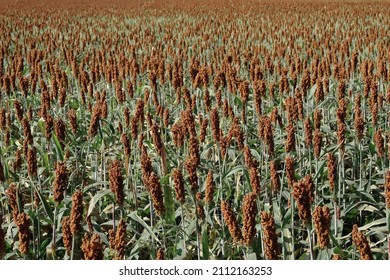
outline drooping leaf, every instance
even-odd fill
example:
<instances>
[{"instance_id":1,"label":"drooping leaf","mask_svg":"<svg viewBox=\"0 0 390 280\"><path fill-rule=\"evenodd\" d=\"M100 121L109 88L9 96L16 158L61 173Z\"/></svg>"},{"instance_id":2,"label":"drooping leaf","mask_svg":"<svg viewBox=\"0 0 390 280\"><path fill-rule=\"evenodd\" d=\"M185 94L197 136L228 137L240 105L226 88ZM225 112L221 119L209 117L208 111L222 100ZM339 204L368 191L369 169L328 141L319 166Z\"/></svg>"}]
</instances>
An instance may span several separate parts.
<instances>
[{"instance_id":1,"label":"drooping leaf","mask_svg":"<svg viewBox=\"0 0 390 280\"><path fill-rule=\"evenodd\" d=\"M89 206L87 213L87 217L91 214L96 204L101 198L109 193L110 193L111 190L109 189L105 189L98 192L98 193L94 195L90 201Z\"/></svg>"},{"instance_id":2,"label":"drooping leaf","mask_svg":"<svg viewBox=\"0 0 390 280\"><path fill-rule=\"evenodd\" d=\"M128 216L135 221L139 223L143 226L153 239L157 241L159 240L151 228L137 215L136 211L132 211Z\"/></svg>"}]
</instances>

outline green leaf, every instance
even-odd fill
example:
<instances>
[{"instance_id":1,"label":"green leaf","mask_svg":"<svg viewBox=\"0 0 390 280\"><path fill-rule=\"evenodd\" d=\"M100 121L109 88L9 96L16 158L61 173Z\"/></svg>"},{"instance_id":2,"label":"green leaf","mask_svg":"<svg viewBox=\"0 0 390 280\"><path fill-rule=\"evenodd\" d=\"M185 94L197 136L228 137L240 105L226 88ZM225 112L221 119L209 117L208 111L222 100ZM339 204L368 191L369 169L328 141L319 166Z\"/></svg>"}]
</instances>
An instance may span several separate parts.
<instances>
[{"instance_id":1,"label":"green leaf","mask_svg":"<svg viewBox=\"0 0 390 280\"><path fill-rule=\"evenodd\" d=\"M175 222L175 212L174 201L171 189L169 185L167 184L163 184L164 194L164 198L165 198L164 202L165 206L165 213L164 217L166 222L169 224L174 224ZM165 177L161 178L164 179L164 178Z\"/></svg>"},{"instance_id":2,"label":"green leaf","mask_svg":"<svg viewBox=\"0 0 390 280\"><path fill-rule=\"evenodd\" d=\"M44 210L46 214L50 219L52 223L54 222L54 218L52 210L45 198L44 198L42 194L36 186L34 186L36 192L40 200L41 201L44 208Z\"/></svg>"},{"instance_id":3,"label":"green leaf","mask_svg":"<svg viewBox=\"0 0 390 280\"><path fill-rule=\"evenodd\" d=\"M361 193L360 191L360 195L364 196L366 199L370 200L370 202L374 204L374 205L378 203L377 202L374 197L370 194L366 192L362 191Z\"/></svg>"},{"instance_id":4,"label":"green leaf","mask_svg":"<svg viewBox=\"0 0 390 280\"><path fill-rule=\"evenodd\" d=\"M79 108L78 101L76 98L71 98L69 104L69 105L72 109L77 110Z\"/></svg>"},{"instance_id":5,"label":"green leaf","mask_svg":"<svg viewBox=\"0 0 390 280\"><path fill-rule=\"evenodd\" d=\"M292 255L294 254L292 244L294 241L293 237L292 236L291 232L288 228L284 228L283 231L283 241L282 239L283 244L285 247L286 251L292 254Z\"/></svg>"},{"instance_id":6,"label":"green leaf","mask_svg":"<svg viewBox=\"0 0 390 280\"><path fill-rule=\"evenodd\" d=\"M16 195L18 209L19 213L22 213L23 211L23 204L21 198L22 200L21 196L23 195L19 192L19 188L17 188Z\"/></svg>"},{"instance_id":7,"label":"green leaf","mask_svg":"<svg viewBox=\"0 0 390 280\"><path fill-rule=\"evenodd\" d=\"M202 228L202 246L203 258L204 260L208 260L209 258L209 247L208 232L207 225L204 225Z\"/></svg>"},{"instance_id":8,"label":"green leaf","mask_svg":"<svg viewBox=\"0 0 390 280\"><path fill-rule=\"evenodd\" d=\"M317 84L313 85L309 92L308 96L308 100L311 100L313 97L317 87L316 85Z\"/></svg>"},{"instance_id":9,"label":"green leaf","mask_svg":"<svg viewBox=\"0 0 390 280\"><path fill-rule=\"evenodd\" d=\"M256 253L249 253L251 254L247 254L247 260L257 260Z\"/></svg>"},{"instance_id":10,"label":"green leaf","mask_svg":"<svg viewBox=\"0 0 390 280\"><path fill-rule=\"evenodd\" d=\"M49 156L47 152L42 149L42 146L37 145L36 148L38 152L41 157L43 162L43 166L42 167L48 171L50 170L49 161ZM38 173L41 174L41 172Z\"/></svg>"},{"instance_id":11,"label":"green leaf","mask_svg":"<svg viewBox=\"0 0 390 280\"><path fill-rule=\"evenodd\" d=\"M387 224L387 229L390 234L390 209L388 209L386 210Z\"/></svg>"},{"instance_id":12,"label":"green leaf","mask_svg":"<svg viewBox=\"0 0 390 280\"><path fill-rule=\"evenodd\" d=\"M332 241L335 246L336 244L336 247L339 251L340 252L342 253L343 251L342 247L341 247L336 239L332 233L331 231L329 234L330 238Z\"/></svg>"},{"instance_id":13,"label":"green leaf","mask_svg":"<svg viewBox=\"0 0 390 280\"><path fill-rule=\"evenodd\" d=\"M54 141L57 153L57 155L60 159L62 162L64 159L64 153L58 139L55 134L56 133L52 133L52 138Z\"/></svg>"},{"instance_id":14,"label":"green leaf","mask_svg":"<svg viewBox=\"0 0 390 280\"><path fill-rule=\"evenodd\" d=\"M379 219L374 221L362 227L359 227L359 230L366 230L374 226L380 225L382 224L386 224L386 218L381 218Z\"/></svg>"},{"instance_id":15,"label":"green leaf","mask_svg":"<svg viewBox=\"0 0 390 280\"><path fill-rule=\"evenodd\" d=\"M98 187L102 187L100 186L110 183L107 181L98 181L100 182L96 182L86 186L83 188L83 192L86 193L92 189Z\"/></svg>"},{"instance_id":16,"label":"green leaf","mask_svg":"<svg viewBox=\"0 0 390 280\"><path fill-rule=\"evenodd\" d=\"M326 250L319 250L318 254L316 259L319 260L328 260L328 255Z\"/></svg>"},{"instance_id":17,"label":"green leaf","mask_svg":"<svg viewBox=\"0 0 390 280\"><path fill-rule=\"evenodd\" d=\"M234 102L237 107L242 107L243 105L243 104L241 100L238 96L235 96L234 101Z\"/></svg>"},{"instance_id":18,"label":"green leaf","mask_svg":"<svg viewBox=\"0 0 390 280\"><path fill-rule=\"evenodd\" d=\"M152 237L154 239L157 241L159 241L157 237L149 226L137 215L136 211L132 211L128 216L135 221L141 224L147 231Z\"/></svg>"},{"instance_id":19,"label":"green leaf","mask_svg":"<svg viewBox=\"0 0 390 280\"><path fill-rule=\"evenodd\" d=\"M368 201L359 201L357 202L353 204L352 204L345 209L342 213L343 216L348 214L351 210L355 210L359 207L358 206L366 204L369 205L373 204L372 203Z\"/></svg>"},{"instance_id":20,"label":"green leaf","mask_svg":"<svg viewBox=\"0 0 390 280\"><path fill-rule=\"evenodd\" d=\"M228 173L223 176L223 180L224 179L240 171L243 172L245 171L245 167L242 165L238 165L240 166L236 166L229 171Z\"/></svg>"},{"instance_id":21,"label":"green leaf","mask_svg":"<svg viewBox=\"0 0 390 280\"><path fill-rule=\"evenodd\" d=\"M91 214L93 210L95 205L103 196L107 195L110 191L110 189L105 189L100 191L95 195L93 196L90 202L87 214L87 217Z\"/></svg>"}]
</instances>

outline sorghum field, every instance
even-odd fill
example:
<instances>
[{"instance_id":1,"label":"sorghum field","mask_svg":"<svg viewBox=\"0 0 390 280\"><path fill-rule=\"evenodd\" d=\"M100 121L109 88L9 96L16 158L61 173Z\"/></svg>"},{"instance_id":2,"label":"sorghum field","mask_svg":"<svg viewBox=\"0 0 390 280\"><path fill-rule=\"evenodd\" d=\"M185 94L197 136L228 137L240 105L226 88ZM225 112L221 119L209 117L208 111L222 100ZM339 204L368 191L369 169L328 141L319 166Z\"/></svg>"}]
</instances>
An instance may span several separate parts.
<instances>
[{"instance_id":1,"label":"sorghum field","mask_svg":"<svg viewBox=\"0 0 390 280\"><path fill-rule=\"evenodd\" d=\"M388 259L390 250L390 114L390 1L322 1L166 0L144 1L106 0L0 1L0 257L4 259L314 259Z\"/></svg>"}]
</instances>

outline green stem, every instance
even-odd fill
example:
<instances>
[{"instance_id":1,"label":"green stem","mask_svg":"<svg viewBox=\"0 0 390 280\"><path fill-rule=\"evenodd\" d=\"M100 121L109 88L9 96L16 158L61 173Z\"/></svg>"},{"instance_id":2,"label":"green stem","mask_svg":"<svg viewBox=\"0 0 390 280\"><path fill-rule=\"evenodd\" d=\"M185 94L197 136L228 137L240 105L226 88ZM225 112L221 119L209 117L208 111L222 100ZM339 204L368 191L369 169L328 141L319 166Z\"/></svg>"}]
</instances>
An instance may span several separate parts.
<instances>
[{"instance_id":1,"label":"green stem","mask_svg":"<svg viewBox=\"0 0 390 280\"><path fill-rule=\"evenodd\" d=\"M311 145L309 145L308 150L309 164L309 170L308 174L309 174L311 173L312 165L311 149Z\"/></svg>"},{"instance_id":2,"label":"green stem","mask_svg":"<svg viewBox=\"0 0 390 280\"><path fill-rule=\"evenodd\" d=\"M56 229L57 213L57 206L56 204L54 211L53 222L52 245L51 250L52 248L52 255L54 261L56 258Z\"/></svg>"},{"instance_id":3,"label":"green stem","mask_svg":"<svg viewBox=\"0 0 390 280\"><path fill-rule=\"evenodd\" d=\"M359 176L359 191L362 191L362 169L363 171L362 164L362 144L363 143L359 142L359 159L360 163L359 165L360 169Z\"/></svg>"},{"instance_id":4,"label":"green stem","mask_svg":"<svg viewBox=\"0 0 390 280\"><path fill-rule=\"evenodd\" d=\"M221 166L221 153L219 144L216 144L217 148L217 153L219 170L220 186L220 203L222 203L223 199L223 182L222 178L223 166ZM221 215L221 219L222 235L221 239L222 245L222 256L225 257L225 243L224 241L225 237L224 220L223 215ZM226 154L225 157L223 161L223 165L225 162ZM226 152L227 154L227 151Z\"/></svg>"},{"instance_id":5,"label":"green stem","mask_svg":"<svg viewBox=\"0 0 390 280\"><path fill-rule=\"evenodd\" d=\"M199 236L200 236L199 219L198 213L197 210L197 201L195 195L193 195L194 202L195 206L196 220L196 231L197 249L197 256L199 261L201 259L200 252L200 246L201 248L200 241Z\"/></svg>"},{"instance_id":6,"label":"green stem","mask_svg":"<svg viewBox=\"0 0 390 280\"><path fill-rule=\"evenodd\" d=\"M318 195L318 182L319 172L319 168L318 157L315 157L316 171L315 187L314 191L314 195L316 202L317 205L319 200Z\"/></svg>"},{"instance_id":7,"label":"green stem","mask_svg":"<svg viewBox=\"0 0 390 280\"><path fill-rule=\"evenodd\" d=\"M345 165L344 156L342 156L341 161L341 166L340 164L341 172L341 183L342 193L343 209L347 208L346 207L346 197L345 192L346 194L345 179Z\"/></svg>"},{"instance_id":8,"label":"green stem","mask_svg":"<svg viewBox=\"0 0 390 280\"><path fill-rule=\"evenodd\" d=\"M311 222L308 222L306 225L308 237L309 247L309 252L310 260L313 260L314 258L313 247L311 233Z\"/></svg>"},{"instance_id":9,"label":"green stem","mask_svg":"<svg viewBox=\"0 0 390 280\"><path fill-rule=\"evenodd\" d=\"M153 216L154 218L153 211L153 204L152 199L149 193L150 210L150 220L151 228L153 228L154 224L154 220ZM152 244L153 246L151 247L155 248L155 242L153 237L151 235Z\"/></svg>"},{"instance_id":10,"label":"green stem","mask_svg":"<svg viewBox=\"0 0 390 280\"><path fill-rule=\"evenodd\" d=\"M116 218L115 213L115 202L113 202L112 216L113 224L113 230L114 234L116 230L115 221Z\"/></svg>"},{"instance_id":11,"label":"green stem","mask_svg":"<svg viewBox=\"0 0 390 280\"><path fill-rule=\"evenodd\" d=\"M337 237L338 232L337 213L337 202L335 198L334 199L333 205L334 211L334 236Z\"/></svg>"},{"instance_id":12,"label":"green stem","mask_svg":"<svg viewBox=\"0 0 390 280\"><path fill-rule=\"evenodd\" d=\"M71 256L70 256L72 261L73 259L74 261L75 253L76 245L75 247L76 239L75 234L73 234L72 237L72 245Z\"/></svg>"},{"instance_id":13,"label":"green stem","mask_svg":"<svg viewBox=\"0 0 390 280\"><path fill-rule=\"evenodd\" d=\"M290 200L291 214L291 248L292 246L291 259L294 260L295 258L295 242L294 237L295 235L294 230L295 232L294 223L294 198L291 192L290 196Z\"/></svg>"},{"instance_id":14,"label":"green stem","mask_svg":"<svg viewBox=\"0 0 390 280\"><path fill-rule=\"evenodd\" d=\"M36 258L38 254L37 253L37 249L35 241L36 238L35 233L35 227L33 227L32 232L32 238L33 252L33 256ZM30 190L31 208L31 212L34 212L34 188L32 184L30 186ZM39 219L36 219L38 223L39 223ZM32 180L30 177L30 181L32 182ZM37 213L39 212L37 211L36 211Z\"/></svg>"},{"instance_id":15,"label":"green stem","mask_svg":"<svg viewBox=\"0 0 390 280\"><path fill-rule=\"evenodd\" d=\"M181 220L183 235L183 241L185 250L187 250L186 245L186 237L185 226L184 213L184 209L183 204L180 205L181 209L181 219L183 220Z\"/></svg>"}]
</instances>

